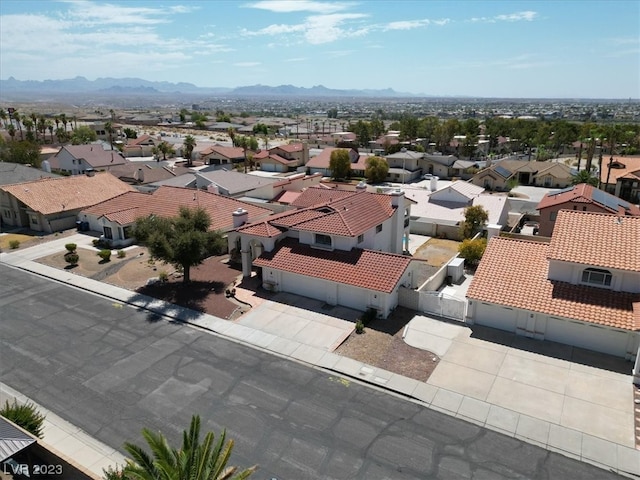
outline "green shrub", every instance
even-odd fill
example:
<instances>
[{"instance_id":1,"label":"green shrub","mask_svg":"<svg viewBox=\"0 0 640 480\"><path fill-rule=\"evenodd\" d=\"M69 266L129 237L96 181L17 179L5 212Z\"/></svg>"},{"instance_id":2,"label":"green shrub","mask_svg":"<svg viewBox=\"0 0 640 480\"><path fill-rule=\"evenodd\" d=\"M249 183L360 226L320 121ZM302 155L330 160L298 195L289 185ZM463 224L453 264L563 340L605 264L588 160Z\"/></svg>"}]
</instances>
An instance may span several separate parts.
<instances>
[{"instance_id":1,"label":"green shrub","mask_svg":"<svg viewBox=\"0 0 640 480\"><path fill-rule=\"evenodd\" d=\"M365 326L362 320L358 320L355 325L355 330L357 334L361 334L365 332L364 331Z\"/></svg>"},{"instance_id":2,"label":"green shrub","mask_svg":"<svg viewBox=\"0 0 640 480\"><path fill-rule=\"evenodd\" d=\"M168 273L165 271L160 271L158 275L159 280L162 282L167 282L168 280Z\"/></svg>"},{"instance_id":3,"label":"green shrub","mask_svg":"<svg viewBox=\"0 0 640 480\"><path fill-rule=\"evenodd\" d=\"M11 249L18 249L20 245L20 242L17 240L11 240L9 243L10 250Z\"/></svg>"},{"instance_id":4,"label":"green shrub","mask_svg":"<svg viewBox=\"0 0 640 480\"><path fill-rule=\"evenodd\" d=\"M484 238L479 238L474 240L470 239L466 239L460 244L459 249L459 253L461 258L465 259L465 261L472 265L477 265L481 259L483 255L487 245L487 240Z\"/></svg>"},{"instance_id":5,"label":"green shrub","mask_svg":"<svg viewBox=\"0 0 640 480\"><path fill-rule=\"evenodd\" d=\"M73 243L67 243L69 244L65 244L65 248L68 252L72 253L76 251L77 247L77 244Z\"/></svg>"},{"instance_id":6,"label":"green shrub","mask_svg":"<svg viewBox=\"0 0 640 480\"><path fill-rule=\"evenodd\" d=\"M123 250L118 250L117 253L117 257L120 258L125 258L126 256L126 252Z\"/></svg>"},{"instance_id":7,"label":"green shrub","mask_svg":"<svg viewBox=\"0 0 640 480\"><path fill-rule=\"evenodd\" d=\"M111 254L111 250L107 249L102 249L97 253L100 258L105 262L111 261L110 260Z\"/></svg>"},{"instance_id":8,"label":"green shrub","mask_svg":"<svg viewBox=\"0 0 640 480\"><path fill-rule=\"evenodd\" d=\"M94 239L93 238L92 243L94 247L98 247L100 244L100 240L98 239Z\"/></svg>"},{"instance_id":9,"label":"green shrub","mask_svg":"<svg viewBox=\"0 0 640 480\"><path fill-rule=\"evenodd\" d=\"M73 266L77 265L79 260L79 256L77 253L73 252L67 252L64 257L66 262Z\"/></svg>"},{"instance_id":10,"label":"green shrub","mask_svg":"<svg viewBox=\"0 0 640 480\"><path fill-rule=\"evenodd\" d=\"M30 403L19 405L15 399L11 405L7 399L4 406L0 411L0 414L22 428L26 430L39 438L43 438L43 424L45 416L38 412L34 404Z\"/></svg>"}]
</instances>

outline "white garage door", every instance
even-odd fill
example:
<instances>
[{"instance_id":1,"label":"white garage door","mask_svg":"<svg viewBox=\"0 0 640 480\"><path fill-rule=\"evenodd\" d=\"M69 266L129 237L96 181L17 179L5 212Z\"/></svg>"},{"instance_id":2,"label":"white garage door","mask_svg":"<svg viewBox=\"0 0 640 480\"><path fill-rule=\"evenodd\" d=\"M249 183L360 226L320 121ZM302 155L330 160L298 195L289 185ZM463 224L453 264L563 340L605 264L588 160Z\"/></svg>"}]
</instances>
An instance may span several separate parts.
<instances>
[{"instance_id":1,"label":"white garage door","mask_svg":"<svg viewBox=\"0 0 640 480\"><path fill-rule=\"evenodd\" d=\"M545 339L613 355L624 357L626 353L626 348L628 336L627 332L611 329L583 322L571 321L549 316L545 335Z\"/></svg>"},{"instance_id":2,"label":"white garage door","mask_svg":"<svg viewBox=\"0 0 640 480\"><path fill-rule=\"evenodd\" d=\"M514 309L479 302L477 305L474 321L477 324L483 325L511 332L515 332L516 328L516 320L517 314Z\"/></svg>"},{"instance_id":3,"label":"white garage door","mask_svg":"<svg viewBox=\"0 0 640 480\"><path fill-rule=\"evenodd\" d=\"M281 291L292 293L299 295L324 301L326 300L326 292L321 280L315 279L311 277L302 276L290 273L282 272L281 283Z\"/></svg>"}]
</instances>

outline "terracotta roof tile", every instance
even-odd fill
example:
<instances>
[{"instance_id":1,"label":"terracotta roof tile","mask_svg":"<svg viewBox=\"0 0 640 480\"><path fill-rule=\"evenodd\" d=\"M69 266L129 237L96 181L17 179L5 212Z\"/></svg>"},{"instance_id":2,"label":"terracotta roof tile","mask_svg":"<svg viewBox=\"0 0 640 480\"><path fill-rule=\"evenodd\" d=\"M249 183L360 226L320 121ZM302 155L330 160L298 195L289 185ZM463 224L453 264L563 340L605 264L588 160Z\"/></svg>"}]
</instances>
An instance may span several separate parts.
<instances>
[{"instance_id":1,"label":"terracotta roof tile","mask_svg":"<svg viewBox=\"0 0 640 480\"><path fill-rule=\"evenodd\" d=\"M618 217L613 215L589 212L562 210L558 214L548 255L548 259L591 265L596 267L611 268L640 272L640 217Z\"/></svg>"},{"instance_id":2,"label":"terracotta roof tile","mask_svg":"<svg viewBox=\"0 0 640 480\"><path fill-rule=\"evenodd\" d=\"M266 252L254 261L254 265L288 272L387 293L392 293L411 261L410 257L387 253L368 250L354 249L350 251L343 251L339 250L329 251L315 249L291 239L287 239L279 244L273 252Z\"/></svg>"},{"instance_id":3,"label":"terracotta roof tile","mask_svg":"<svg viewBox=\"0 0 640 480\"><path fill-rule=\"evenodd\" d=\"M104 216L124 225L134 222L136 218L153 214L165 217L171 217L177 215L181 206L194 207L202 207L208 212L211 218L211 229L230 230L233 226L232 213L240 207L248 211L250 219L260 220L271 214L271 210L224 196L205 191L178 187L162 186L152 194L145 194L137 192L131 192L94 206L85 210L84 213L98 216Z\"/></svg>"},{"instance_id":4,"label":"terracotta roof tile","mask_svg":"<svg viewBox=\"0 0 640 480\"><path fill-rule=\"evenodd\" d=\"M640 302L640 294L613 291L605 289L549 280L547 256L551 248L549 244L507 238L495 237L491 239L467 293L469 299L493 303L556 316L628 330L640 330L640 324L634 303Z\"/></svg>"},{"instance_id":5,"label":"terracotta roof tile","mask_svg":"<svg viewBox=\"0 0 640 480\"><path fill-rule=\"evenodd\" d=\"M538 210L571 202L578 203L585 203L594 204L611 213L618 213L621 207L627 215L640 215L640 208L616 197L608 193L597 189L591 185L583 183L559 191L555 193L552 192L545 195L539 203L537 207ZM600 203L604 200L606 204Z\"/></svg>"},{"instance_id":6,"label":"terracotta roof tile","mask_svg":"<svg viewBox=\"0 0 640 480\"><path fill-rule=\"evenodd\" d=\"M353 195L353 191L342 190L325 188L326 187L317 186L319 187L310 187L303 191L299 197L290 205L292 205L298 208L303 208L326 203L341 199Z\"/></svg>"},{"instance_id":7,"label":"terracotta roof tile","mask_svg":"<svg viewBox=\"0 0 640 480\"><path fill-rule=\"evenodd\" d=\"M88 207L134 189L133 187L121 181L107 172L97 173L93 176L80 175L67 177L47 178L35 181L3 186L0 189L9 193L33 210L45 215L59 212L76 210Z\"/></svg>"}]
</instances>

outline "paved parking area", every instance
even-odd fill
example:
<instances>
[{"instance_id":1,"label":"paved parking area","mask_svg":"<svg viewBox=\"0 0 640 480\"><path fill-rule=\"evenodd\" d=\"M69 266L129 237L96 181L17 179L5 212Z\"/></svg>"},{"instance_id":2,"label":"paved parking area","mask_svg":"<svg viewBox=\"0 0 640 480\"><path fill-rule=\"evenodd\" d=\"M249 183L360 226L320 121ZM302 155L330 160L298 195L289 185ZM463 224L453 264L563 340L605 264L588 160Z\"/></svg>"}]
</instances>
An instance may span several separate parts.
<instances>
[{"instance_id":1,"label":"paved parking area","mask_svg":"<svg viewBox=\"0 0 640 480\"><path fill-rule=\"evenodd\" d=\"M566 448L581 449L579 432L629 448L635 448L634 436L633 391L629 362L604 355L551 342L542 342L484 327L450 323L417 315L410 323L405 339L410 345L431 350L440 356L441 360L427 383L435 387L464 396L477 407L476 412L486 424L518 434L518 430L541 443L550 444L561 441ZM527 419L535 419L534 423L527 425Z\"/></svg>"},{"instance_id":2,"label":"paved parking area","mask_svg":"<svg viewBox=\"0 0 640 480\"><path fill-rule=\"evenodd\" d=\"M329 306L319 300L283 293L278 293L269 299L262 302L238 320L239 324L283 338L331 352L336 348L354 331L355 322L362 312L339 306Z\"/></svg>"}]
</instances>

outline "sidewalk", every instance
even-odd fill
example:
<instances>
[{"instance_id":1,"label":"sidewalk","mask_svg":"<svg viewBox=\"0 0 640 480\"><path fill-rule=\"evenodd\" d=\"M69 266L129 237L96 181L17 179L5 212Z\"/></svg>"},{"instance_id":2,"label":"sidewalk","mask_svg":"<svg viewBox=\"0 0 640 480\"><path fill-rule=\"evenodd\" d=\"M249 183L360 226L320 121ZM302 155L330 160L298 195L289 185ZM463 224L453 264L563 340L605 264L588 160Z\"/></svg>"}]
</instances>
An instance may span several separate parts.
<instances>
[{"instance_id":1,"label":"sidewalk","mask_svg":"<svg viewBox=\"0 0 640 480\"><path fill-rule=\"evenodd\" d=\"M428 407L562 454L625 475L640 475L640 452L626 445L605 440L581 431L560 426L475 397L468 394L463 394L429 383L421 382L335 354L323 348L303 343L191 310L31 261L59 250L70 241L89 244L91 238L82 235L61 239L62 245L43 245L22 251L0 254L0 262L22 269L119 302L128 304L205 329L215 334L295 360L325 368L421 403ZM78 429L71 435L64 435L65 428L52 424L49 435L61 437L56 448L64 454L78 452L78 443L86 445L88 451L116 463L122 463L122 457L112 449L100 445L92 439ZM88 469L95 469L96 461L92 464L82 464ZM103 462L99 464L98 474L102 473ZM110 449L114 454L107 455Z\"/></svg>"}]
</instances>

